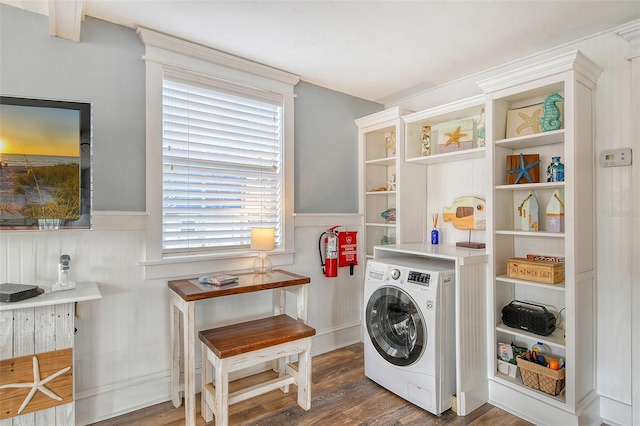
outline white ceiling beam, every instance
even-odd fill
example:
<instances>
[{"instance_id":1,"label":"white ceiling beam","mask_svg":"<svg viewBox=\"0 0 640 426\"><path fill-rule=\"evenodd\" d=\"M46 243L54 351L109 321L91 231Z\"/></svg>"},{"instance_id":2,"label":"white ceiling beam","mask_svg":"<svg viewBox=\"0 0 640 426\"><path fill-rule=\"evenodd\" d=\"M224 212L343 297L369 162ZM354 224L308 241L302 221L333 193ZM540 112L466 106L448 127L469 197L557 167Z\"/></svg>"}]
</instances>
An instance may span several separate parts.
<instances>
[{"instance_id":1,"label":"white ceiling beam","mask_svg":"<svg viewBox=\"0 0 640 426\"><path fill-rule=\"evenodd\" d=\"M54 37L59 37L75 41L80 41L81 22L84 18L85 0L48 0L49 10L49 17L50 35Z\"/></svg>"}]
</instances>

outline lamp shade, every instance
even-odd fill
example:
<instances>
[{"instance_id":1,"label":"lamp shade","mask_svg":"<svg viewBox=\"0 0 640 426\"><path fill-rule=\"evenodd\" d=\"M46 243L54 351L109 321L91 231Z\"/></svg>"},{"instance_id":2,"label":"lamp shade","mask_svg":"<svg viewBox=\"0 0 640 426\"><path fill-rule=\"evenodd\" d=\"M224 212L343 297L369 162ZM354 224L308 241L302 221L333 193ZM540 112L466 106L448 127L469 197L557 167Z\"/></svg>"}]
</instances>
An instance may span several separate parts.
<instances>
[{"instance_id":1,"label":"lamp shade","mask_svg":"<svg viewBox=\"0 0 640 426\"><path fill-rule=\"evenodd\" d=\"M269 250L273 250L275 246L274 244L275 236L275 228L271 228L251 227L251 248L254 249L264 251Z\"/></svg>"}]
</instances>

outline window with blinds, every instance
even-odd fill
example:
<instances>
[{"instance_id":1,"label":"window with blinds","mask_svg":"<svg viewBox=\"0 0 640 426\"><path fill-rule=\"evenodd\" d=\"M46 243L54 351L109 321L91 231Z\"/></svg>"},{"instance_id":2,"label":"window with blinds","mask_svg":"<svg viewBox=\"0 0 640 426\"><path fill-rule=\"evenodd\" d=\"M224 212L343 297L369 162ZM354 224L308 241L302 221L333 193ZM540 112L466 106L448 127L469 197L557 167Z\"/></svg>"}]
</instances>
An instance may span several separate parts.
<instances>
[{"instance_id":1,"label":"window with blinds","mask_svg":"<svg viewBox=\"0 0 640 426\"><path fill-rule=\"evenodd\" d=\"M278 247L281 238L282 188L281 156L282 152L282 131L281 127L282 99L270 94L226 87L222 84L213 86L196 81L186 81L165 76L163 83L163 177L162 245L164 253L188 253L217 250L249 249L251 241L251 227L275 227L275 242Z\"/></svg>"}]
</instances>

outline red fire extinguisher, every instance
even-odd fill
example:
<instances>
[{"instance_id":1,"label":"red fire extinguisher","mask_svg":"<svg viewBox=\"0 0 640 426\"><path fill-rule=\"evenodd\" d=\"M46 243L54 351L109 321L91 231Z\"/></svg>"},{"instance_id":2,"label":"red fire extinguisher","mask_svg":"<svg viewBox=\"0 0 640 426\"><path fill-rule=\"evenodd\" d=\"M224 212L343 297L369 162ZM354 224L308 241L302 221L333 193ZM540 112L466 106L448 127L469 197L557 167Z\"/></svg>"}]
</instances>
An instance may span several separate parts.
<instances>
[{"instance_id":1,"label":"red fire extinguisher","mask_svg":"<svg viewBox=\"0 0 640 426\"><path fill-rule=\"evenodd\" d=\"M319 251L322 269L326 277L337 277L338 269L338 233L334 230L340 226L334 226L321 234L319 241ZM325 256L323 261L322 246L323 238L324 236L324 242Z\"/></svg>"}]
</instances>

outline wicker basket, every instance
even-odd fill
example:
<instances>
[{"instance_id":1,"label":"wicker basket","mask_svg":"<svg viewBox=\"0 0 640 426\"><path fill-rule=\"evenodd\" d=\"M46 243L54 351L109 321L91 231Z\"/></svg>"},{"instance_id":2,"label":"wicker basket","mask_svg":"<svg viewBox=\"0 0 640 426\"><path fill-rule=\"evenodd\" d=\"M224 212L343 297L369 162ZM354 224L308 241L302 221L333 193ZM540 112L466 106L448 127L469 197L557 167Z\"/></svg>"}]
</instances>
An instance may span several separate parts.
<instances>
[{"instance_id":1,"label":"wicker basket","mask_svg":"<svg viewBox=\"0 0 640 426\"><path fill-rule=\"evenodd\" d=\"M523 382L527 386L554 396L559 394L563 391L565 383L565 369L554 370L530 361L518 357L517 362Z\"/></svg>"}]
</instances>

